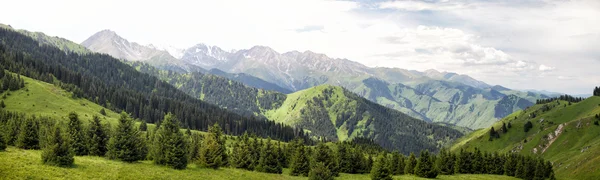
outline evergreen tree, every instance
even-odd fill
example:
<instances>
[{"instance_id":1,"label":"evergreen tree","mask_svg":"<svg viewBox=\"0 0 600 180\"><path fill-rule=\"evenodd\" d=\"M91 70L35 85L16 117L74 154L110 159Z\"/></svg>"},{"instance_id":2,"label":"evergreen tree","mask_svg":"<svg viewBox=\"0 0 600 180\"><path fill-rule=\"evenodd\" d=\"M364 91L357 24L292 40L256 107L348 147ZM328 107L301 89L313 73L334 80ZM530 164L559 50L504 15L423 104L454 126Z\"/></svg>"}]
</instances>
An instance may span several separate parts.
<instances>
[{"instance_id":1,"label":"evergreen tree","mask_svg":"<svg viewBox=\"0 0 600 180\"><path fill-rule=\"evenodd\" d=\"M212 169L217 169L223 165L223 156L222 154L223 152L218 140L215 133L209 133L204 139L202 148L201 148L199 161L200 165L200 166L214 168Z\"/></svg>"},{"instance_id":2,"label":"evergreen tree","mask_svg":"<svg viewBox=\"0 0 600 180\"><path fill-rule=\"evenodd\" d=\"M193 133L189 138L188 146L189 150L188 149L189 157L189 161L192 162L198 162L200 156L201 146L202 141L203 137L202 135L197 133Z\"/></svg>"},{"instance_id":3,"label":"evergreen tree","mask_svg":"<svg viewBox=\"0 0 600 180\"><path fill-rule=\"evenodd\" d=\"M73 112L71 112L68 116L69 120L68 125L68 132L70 140L71 147L74 153L79 156L86 155L89 153L87 145L88 140L82 126L82 124L78 117L77 113Z\"/></svg>"},{"instance_id":4,"label":"evergreen tree","mask_svg":"<svg viewBox=\"0 0 600 180\"><path fill-rule=\"evenodd\" d=\"M39 124L36 118L32 116L32 117L27 118L26 117L25 122L21 123L21 126L19 130L19 133L16 144L17 144L17 147L24 149L39 149Z\"/></svg>"},{"instance_id":5,"label":"evergreen tree","mask_svg":"<svg viewBox=\"0 0 600 180\"><path fill-rule=\"evenodd\" d=\"M491 129L489 133L489 141L493 141L494 140L492 139L499 138L499 136L498 132L495 131L494 127L491 127Z\"/></svg>"},{"instance_id":6,"label":"evergreen tree","mask_svg":"<svg viewBox=\"0 0 600 180\"><path fill-rule=\"evenodd\" d=\"M354 162L351 161L350 153L347 151L349 151L348 147L349 148L347 144L340 142L338 143L337 144L337 150L336 157L337 163L339 166L339 172L347 173L351 173L353 168L353 166L352 168Z\"/></svg>"},{"instance_id":7,"label":"evergreen tree","mask_svg":"<svg viewBox=\"0 0 600 180\"><path fill-rule=\"evenodd\" d=\"M399 175L400 173L398 168L400 160L400 153L399 153L396 151L394 151L391 156L389 163L387 163L389 169L391 174L394 175Z\"/></svg>"},{"instance_id":8,"label":"evergreen tree","mask_svg":"<svg viewBox=\"0 0 600 180\"><path fill-rule=\"evenodd\" d=\"M4 101L2 99L0 102L0 108L5 108L6 106Z\"/></svg>"},{"instance_id":9,"label":"evergreen tree","mask_svg":"<svg viewBox=\"0 0 600 180\"><path fill-rule=\"evenodd\" d=\"M427 150L422 150L418 159L417 162L415 169L415 175L420 176L418 177L432 178L436 178L438 174L438 172L434 165L434 159Z\"/></svg>"},{"instance_id":10,"label":"evergreen tree","mask_svg":"<svg viewBox=\"0 0 600 180\"><path fill-rule=\"evenodd\" d=\"M528 132L533 126L531 122L530 121L526 121L528 122L524 124L524 132Z\"/></svg>"},{"instance_id":11,"label":"evergreen tree","mask_svg":"<svg viewBox=\"0 0 600 180\"><path fill-rule=\"evenodd\" d=\"M522 157L518 157L515 169L515 177L523 179L525 179L526 175L526 163L523 157L521 156Z\"/></svg>"},{"instance_id":12,"label":"evergreen tree","mask_svg":"<svg viewBox=\"0 0 600 180\"><path fill-rule=\"evenodd\" d=\"M308 176L309 170L310 172L310 167L308 155L304 146L299 146L301 147L297 147L291 160L290 169L290 175L295 176Z\"/></svg>"},{"instance_id":13,"label":"evergreen tree","mask_svg":"<svg viewBox=\"0 0 600 180\"><path fill-rule=\"evenodd\" d=\"M107 148L107 144L109 140L109 138L107 128L102 125L99 117L94 115L91 122L90 121L90 126L88 132L88 137L90 137L89 152L90 155L99 156L104 156L106 153L108 149Z\"/></svg>"},{"instance_id":14,"label":"evergreen tree","mask_svg":"<svg viewBox=\"0 0 600 180\"><path fill-rule=\"evenodd\" d=\"M253 170L250 168L252 164L252 155L250 149L250 145L249 138L247 133L244 133L244 135L238 138L236 145L233 149L233 152L231 156L232 166L236 168L239 168L249 170Z\"/></svg>"},{"instance_id":15,"label":"evergreen tree","mask_svg":"<svg viewBox=\"0 0 600 180\"><path fill-rule=\"evenodd\" d=\"M540 158L540 159L537 160L534 172L534 180L543 180L547 178L546 175L546 169L544 160Z\"/></svg>"},{"instance_id":16,"label":"evergreen tree","mask_svg":"<svg viewBox=\"0 0 600 180\"><path fill-rule=\"evenodd\" d=\"M4 151L7 147L4 136L2 132L0 132L0 151Z\"/></svg>"},{"instance_id":17,"label":"evergreen tree","mask_svg":"<svg viewBox=\"0 0 600 180\"><path fill-rule=\"evenodd\" d=\"M392 175L390 171L389 166L386 159L387 159L385 153L380 153L382 154L379 154L376 160L373 165L370 175L371 179L376 180L390 180L392 179Z\"/></svg>"},{"instance_id":18,"label":"evergreen tree","mask_svg":"<svg viewBox=\"0 0 600 180\"><path fill-rule=\"evenodd\" d=\"M272 173L281 174L282 172L282 167L279 163L278 159L277 158L276 152L274 152L274 149L270 138L269 138L262 149L261 154L258 165L255 169L259 172Z\"/></svg>"},{"instance_id":19,"label":"evergreen tree","mask_svg":"<svg viewBox=\"0 0 600 180\"><path fill-rule=\"evenodd\" d=\"M144 143L137 128L134 128L134 123L130 116L123 111L120 116L118 124L116 130L114 134L109 141L107 154L110 159L117 159L126 162L134 162L145 159L145 157L142 151L145 145L142 143Z\"/></svg>"},{"instance_id":20,"label":"evergreen tree","mask_svg":"<svg viewBox=\"0 0 600 180\"><path fill-rule=\"evenodd\" d=\"M213 126L209 127L208 132L208 133L213 134L213 135L216 140L219 150L218 154L222 155L221 156L221 163L223 163L219 166L226 166L228 163L228 156L226 152L226 141L224 137L223 136L223 132L221 128L218 123L215 123ZM259 159L259 157L256 158Z\"/></svg>"},{"instance_id":21,"label":"evergreen tree","mask_svg":"<svg viewBox=\"0 0 600 180\"><path fill-rule=\"evenodd\" d=\"M396 171L396 174L401 175L405 174L405 170L406 162L407 161L405 156L401 154L400 153L400 157Z\"/></svg>"},{"instance_id":22,"label":"evergreen tree","mask_svg":"<svg viewBox=\"0 0 600 180\"><path fill-rule=\"evenodd\" d=\"M481 152L478 148L476 148L474 153L472 153L471 159L472 157L471 166L471 173L476 174L482 174L484 169L485 163L483 156Z\"/></svg>"},{"instance_id":23,"label":"evergreen tree","mask_svg":"<svg viewBox=\"0 0 600 180\"><path fill-rule=\"evenodd\" d=\"M501 132L503 133L507 133L508 131L508 129L505 123L503 121L503 124L501 128Z\"/></svg>"},{"instance_id":24,"label":"evergreen tree","mask_svg":"<svg viewBox=\"0 0 600 180\"><path fill-rule=\"evenodd\" d=\"M504 168L504 175L511 176L515 176L516 169L517 163L517 155L512 153L505 155Z\"/></svg>"},{"instance_id":25,"label":"evergreen tree","mask_svg":"<svg viewBox=\"0 0 600 180\"><path fill-rule=\"evenodd\" d=\"M333 155L333 154L332 150L323 143L321 142L316 146L315 151L314 153L313 151L313 160L315 163L320 162L324 164L329 170L333 176L338 176L338 169L337 164Z\"/></svg>"},{"instance_id":26,"label":"evergreen tree","mask_svg":"<svg viewBox=\"0 0 600 180\"><path fill-rule=\"evenodd\" d=\"M154 141L156 146L155 147L154 160L155 164L166 165L174 168L175 169L186 169L188 160L186 143L183 134L180 132L179 121L170 113L165 116L159 129L157 130Z\"/></svg>"},{"instance_id":27,"label":"evergreen tree","mask_svg":"<svg viewBox=\"0 0 600 180\"><path fill-rule=\"evenodd\" d=\"M333 180L334 178L333 174L330 172L329 168L326 167L323 162L316 162L312 167L310 170L309 175L308 173L309 180Z\"/></svg>"},{"instance_id":28,"label":"evergreen tree","mask_svg":"<svg viewBox=\"0 0 600 180\"><path fill-rule=\"evenodd\" d=\"M455 166L454 166L456 175L457 174L469 174L473 173L472 170L472 160L471 153L466 151L463 149L461 149L461 150L455 161Z\"/></svg>"},{"instance_id":29,"label":"evergreen tree","mask_svg":"<svg viewBox=\"0 0 600 180\"><path fill-rule=\"evenodd\" d=\"M405 174L413 174L415 173L415 169L417 162L417 160L414 153L411 152L408 159L407 160L405 166L405 171L404 169Z\"/></svg>"},{"instance_id":30,"label":"evergreen tree","mask_svg":"<svg viewBox=\"0 0 600 180\"><path fill-rule=\"evenodd\" d=\"M147 131L147 125L146 121L142 121L140 124L139 129L141 131Z\"/></svg>"},{"instance_id":31,"label":"evergreen tree","mask_svg":"<svg viewBox=\"0 0 600 180\"><path fill-rule=\"evenodd\" d=\"M55 126L51 141L48 146L44 147L41 157L43 163L46 164L65 167L71 166L74 162L74 154L69 143L68 138L64 138L61 134L61 130L59 126Z\"/></svg>"},{"instance_id":32,"label":"evergreen tree","mask_svg":"<svg viewBox=\"0 0 600 180\"><path fill-rule=\"evenodd\" d=\"M440 150L439 156L436 160L435 165L441 174L445 175L449 175L454 174L454 164L455 166L454 158L454 154L450 153L444 148Z\"/></svg>"},{"instance_id":33,"label":"evergreen tree","mask_svg":"<svg viewBox=\"0 0 600 180\"><path fill-rule=\"evenodd\" d=\"M106 116L107 114L104 108L102 108L99 112L101 115Z\"/></svg>"}]
</instances>

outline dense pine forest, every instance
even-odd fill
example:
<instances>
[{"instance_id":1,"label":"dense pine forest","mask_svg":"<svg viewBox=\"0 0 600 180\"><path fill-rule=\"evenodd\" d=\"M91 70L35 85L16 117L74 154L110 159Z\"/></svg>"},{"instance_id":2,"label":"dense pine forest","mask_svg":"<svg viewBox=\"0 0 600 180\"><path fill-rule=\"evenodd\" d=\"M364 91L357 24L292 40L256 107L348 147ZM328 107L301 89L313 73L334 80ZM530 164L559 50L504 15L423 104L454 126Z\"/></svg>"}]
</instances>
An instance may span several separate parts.
<instances>
[{"instance_id":1,"label":"dense pine forest","mask_svg":"<svg viewBox=\"0 0 600 180\"><path fill-rule=\"evenodd\" d=\"M214 105L209 104L191 97L167 83L156 78L142 73L110 56L96 53L82 55L73 53L67 53L53 46L42 45L29 37L14 31L0 28L0 38L3 42L0 46L0 64L9 71L43 81L56 84L65 89L73 92L75 97L81 97L116 111L126 111L134 118L141 119L148 123L155 123L160 124L160 120L166 114L170 112L176 117L181 120L184 127L201 130L207 130L210 125L216 123L221 124L226 134L239 135L245 132L253 133L261 137L267 137L287 141L300 137L309 141L302 130L269 121L259 120L252 118L248 118L221 109Z\"/></svg>"}]
</instances>

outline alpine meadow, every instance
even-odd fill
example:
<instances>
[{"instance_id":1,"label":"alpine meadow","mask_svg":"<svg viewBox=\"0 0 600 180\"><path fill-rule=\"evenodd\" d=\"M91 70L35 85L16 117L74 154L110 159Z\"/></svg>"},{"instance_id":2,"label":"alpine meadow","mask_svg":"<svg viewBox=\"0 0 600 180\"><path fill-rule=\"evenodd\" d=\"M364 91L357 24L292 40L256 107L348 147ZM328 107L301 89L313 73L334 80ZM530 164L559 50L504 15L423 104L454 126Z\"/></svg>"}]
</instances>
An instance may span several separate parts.
<instances>
[{"instance_id":1,"label":"alpine meadow","mask_svg":"<svg viewBox=\"0 0 600 180\"><path fill-rule=\"evenodd\" d=\"M419 180L423 179L458 180L600 180L600 79L599 66L600 3L594 0L555 1L551 0L512 1L492 0L330 0L116 1L35 1L4 2L0 15L0 179L142 179L287 180L301 179L318 180Z\"/></svg>"}]
</instances>

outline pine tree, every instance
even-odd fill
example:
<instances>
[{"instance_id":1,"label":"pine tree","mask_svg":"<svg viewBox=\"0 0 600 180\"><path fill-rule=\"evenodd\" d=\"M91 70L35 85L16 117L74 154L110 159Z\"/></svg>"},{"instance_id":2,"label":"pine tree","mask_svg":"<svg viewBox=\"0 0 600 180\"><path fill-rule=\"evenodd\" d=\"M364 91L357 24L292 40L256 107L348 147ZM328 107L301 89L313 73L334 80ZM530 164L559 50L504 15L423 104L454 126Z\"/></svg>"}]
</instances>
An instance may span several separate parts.
<instances>
[{"instance_id":1,"label":"pine tree","mask_svg":"<svg viewBox=\"0 0 600 180\"><path fill-rule=\"evenodd\" d=\"M544 163L543 159L538 159L536 163L535 169L534 172L534 180L543 180L547 178L546 176L546 172L545 161Z\"/></svg>"},{"instance_id":2,"label":"pine tree","mask_svg":"<svg viewBox=\"0 0 600 180\"><path fill-rule=\"evenodd\" d=\"M304 146L299 146L301 147L296 147L296 149L293 156L292 157L290 167L290 175L295 176L308 176L309 170L310 172L310 167L308 155Z\"/></svg>"},{"instance_id":3,"label":"pine tree","mask_svg":"<svg viewBox=\"0 0 600 180\"><path fill-rule=\"evenodd\" d=\"M212 169L217 169L223 165L223 158L221 146L218 139L217 138L215 133L209 133L204 139L202 149L201 147L199 165L205 167L214 168Z\"/></svg>"},{"instance_id":4,"label":"pine tree","mask_svg":"<svg viewBox=\"0 0 600 180\"><path fill-rule=\"evenodd\" d=\"M491 130L489 132L489 141L494 141L492 140L499 137L499 136L497 132L495 131L494 127L491 127Z\"/></svg>"},{"instance_id":5,"label":"pine tree","mask_svg":"<svg viewBox=\"0 0 600 180\"><path fill-rule=\"evenodd\" d=\"M154 141L156 146L155 147L154 160L155 164L164 165L170 166L175 169L186 169L188 160L186 143L182 132L181 134L178 120L170 113L165 115L160 128L157 130Z\"/></svg>"},{"instance_id":6,"label":"pine tree","mask_svg":"<svg viewBox=\"0 0 600 180\"><path fill-rule=\"evenodd\" d=\"M140 124L139 129L141 131L147 131L147 125L146 121L142 121Z\"/></svg>"},{"instance_id":7,"label":"pine tree","mask_svg":"<svg viewBox=\"0 0 600 180\"><path fill-rule=\"evenodd\" d=\"M330 171L322 162L316 162L312 167L310 170L308 177L309 180L333 180L334 178L333 174Z\"/></svg>"},{"instance_id":8,"label":"pine tree","mask_svg":"<svg viewBox=\"0 0 600 180\"><path fill-rule=\"evenodd\" d=\"M0 102L0 108L5 108L6 106L5 102L2 100Z\"/></svg>"},{"instance_id":9,"label":"pine tree","mask_svg":"<svg viewBox=\"0 0 600 180\"><path fill-rule=\"evenodd\" d=\"M315 152L313 152L313 161L316 162L320 162L324 164L329 170L333 176L339 176L337 164L333 155L333 154L332 150L323 143L321 143L323 142L319 143L315 149Z\"/></svg>"},{"instance_id":10,"label":"pine tree","mask_svg":"<svg viewBox=\"0 0 600 180\"><path fill-rule=\"evenodd\" d=\"M505 155L506 160L504 162L504 175L511 176L515 176L516 169L517 163L517 155L512 153Z\"/></svg>"},{"instance_id":11,"label":"pine tree","mask_svg":"<svg viewBox=\"0 0 600 180\"><path fill-rule=\"evenodd\" d=\"M219 152L218 152L221 156L221 163L223 163L219 166L226 166L228 163L228 156L226 152L226 141L223 136L223 132L218 123L215 123L213 126L209 127L208 132L208 133L213 134L217 142L219 148Z\"/></svg>"},{"instance_id":12,"label":"pine tree","mask_svg":"<svg viewBox=\"0 0 600 180\"><path fill-rule=\"evenodd\" d=\"M189 151L188 149L189 157L189 161L192 162L196 163L199 160L201 148L201 145L203 137L202 135L197 133L193 133L190 137L188 141L189 141L188 144Z\"/></svg>"},{"instance_id":13,"label":"pine tree","mask_svg":"<svg viewBox=\"0 0 600 180\"><path fill-rule=\"evenodd\" d=\"M485 162L483 156L481 152L477 147L471 157L472 158L471 165L471 173L476 174L481 174L483 173L483 169L485 165Z\"/></svg>"},{"instance_id":14,"label":"pine tree","mask_svg":"<svg viewBox=\"0 0 600 180\"><path fill-rule=\"evenodd\" d=\"M88 140L82 126L82 124L78 117L77 113L73 112L70 112L68 116L69 120L68 125L68 135L69 133L71 147L74 153L79 156L86 155L89 153L87 145Z\"/></svg>"},{"instance_id":15,"label":"pine tree","mask_svg":"<svg viewBox=\"0 0 600 180\"><path fill-rule=\"evenodd\" d=\"M501 130L502 133L507 133L508 132L508 128L507 128L505 123L503 121L503 124Z\"/></svg>"},{"instance_id":16,"label":"pine tree","mask_svg":"<svg viewBox=\"0 0 600 180\"><path fill-rule=\"evenodd\" d=\"M418 177L432 178L436 178L438 174L438 172L434 165L434 159L427 150L422 150L418 159L417 162L415 169L415 175L420 176Z\"/></svg>"},{"instance_id":17,"label":"pine tree","mask_svg":"<svg viewBox=\"0 0 600 180\"><path fill-rule=\"evenodd\" d=\"M69 143L68 138L64 138L61 134L60 126L55 126L54 131L50 144L44 148L41 157L43 163L46 164L65 167L71 166L74 162L74 154Z\"/></svg>"},{"instance_id":18,"label":"pine tree","mask_svg":"<svg viewBox=\"0 0 600 180\"><path fill-rule=\"evenodd\" d=\"M126 162L134 162L145 159L145 157L142 151L145 145L142 143L144 143L137 128L134 128L134 123L130 116L123 111L120 116L118 124L116 130L114 134L111 138L108 145L108 150L107 154L110 159L117 159Z\"/></svg>"},{"instance_id":19,"label":"pine tree","mask_svg":"<svg viewBox=\"0 0 600 180\"><path fill-rule=\"evenodd\" d=\"M385 153L380 153L382 154L379 154L376 160L373 165L370 175L371 179L376 180L391 180L392 178L388 163L387 164L386 158L387 160Z\"/></svg>"},{"instance_id":20,"label":"pine tree","mask_svg":"<svg viewBox=\"0 0 600 180\"><path fill-rule=\"evenodd\" d=\"M469 174L473 173L472 170L472 160L471 153L466 151L463 149L462 148L459 154L456 158L454 167L455 169L455 173L458 174Z\"/></svg>"},{"instance_id":21,"label":"pine tree","mask_svg":"<svg viewBox=\"0 0 600 180\"><path fill-rule=\"evenodd\" d=\"M401 173L399 172L398 171L398 167L400 160L400 153L399 153L396 151L394 151L391 156L389 163L387 163L389 169L391 174L394 175L398 175Z\"/></svg>"},{"instance_id":22,"label":"pine tree","mask_svg":"<svg viewBox=\"0 0 600 180\"><path fill-rule=\"evenodd\" d=\"M25 122L21 123L21 127L20 128L19 133L16 144L17 144L17 147L24 149L39 149L39 124L36 118L32 116L33 117L26 118Z\"/></svg>"},{"instance_id":23,"label":"pine tree","mask_svg":"<svg viewBox=\"0 0 600 180\"><path fill-rule=\"evenodd\" d=\"M348 147L347 145L341 142L340 142L338 143L337 144L337 148L336 159L337 163L339 166L339 172L347 173L351 173L352 171L352 167L353 163L351 160L349 152Z\"/></svg>"},{"instance_id":24,"label":"pine tree","mask_svg":"<svg viewBox=\"0 0 600 180\"><path fill-rule=\"evenodd\" d=\"M102 125L99 117L94 115L91 122L90 121L90 126L88 132L88 137L90 137L89 152L90 155L99 156L103 156L106 154L107 150L107 144L109 140L107 129Z\"/></svg>"},{"instance_id":25,"label":"pine tree","mask_svg":"<svg viewBox=\"0 0 600 180\"><path fill-rule=\"evenodd\" d=\"M4 136L2 132L0 132L0 151L4 151L7 147Z\"/></svg>"},{"instance_id":26,"label":"pine tree","mask_svg":"<svg viewBox=\"0 0 600 180\"><path fill-rule=\"evenodd\" d=\"M411 152L407 161L405 165L405 171L404 169L405 174L414 174L416 165L417 164L417 160L414 153Z\"/></svg>"},{"instance_id":27,"label":"pine tree","mask_svg":"<svg viewBox=\"0 0 600 180\"><path fill-rule=\"evenodd\" d=\"M515 177L523 179L525 179L526 175L526 163L523 157L518 157L515 169Z\"/></svg>"},{"instance_id":28,"label":"pine tree","mask_svg":"<svg viewBox=\"0 0 600 180\"><path fill-rule=\"evenodd\" d=\"M99 112L101 115L106 116L107 114L104 108L102 108Z\"/></svg>"},{"instance_id":29,"label":"pine tree","mask_svg":"<svg viewBox=\"0 0 600 180\"><path fill-rule=\"evenodd\" d=\"M445 148L444 148L440 150L439 156L436 160L435 165L442 175L449 175L454 174L454 163L455 165L453 154L448 152Z\"/></svg>"},{"instance_id":30,"label":"pine tree","mask_svg":"<svg viewBox=\"0 0 600 180\"><path fill-rule=\"evenodd\" d=\"M255 169L259 172L271 173L280 174L282 173L282 166L280 165L276 155L270 138L269 138L265 144L261 151L261 156L259 160L258 166Z\"/></svg>"},{"instance_id":31,"label":"pine tree","mask_svg":"<svg viewBox=\"0 0 600 180\"><path fill-rule=\"evenodd\" d=\"M407 161L405 156L401 154L400 153L400 157L396 171L398 175L402 175L405 174L405 170L404 170L406 165L406 161Z\"/></svg>"},{"instance_id":32,"label":"pine tree","mask_svg":"<svg viewBox=\"0 0 600 180\"><path fill-rule=\"evenodd\" d=\"M237 141L236 146L234 146L232 155L231 156L232 166L236 168L239 168L248 170L252 170L250 168L252 164L252 154L251 154L249 138L247 133L244 133L243 135L239 137Z\"/></svg>"}]
</instances>

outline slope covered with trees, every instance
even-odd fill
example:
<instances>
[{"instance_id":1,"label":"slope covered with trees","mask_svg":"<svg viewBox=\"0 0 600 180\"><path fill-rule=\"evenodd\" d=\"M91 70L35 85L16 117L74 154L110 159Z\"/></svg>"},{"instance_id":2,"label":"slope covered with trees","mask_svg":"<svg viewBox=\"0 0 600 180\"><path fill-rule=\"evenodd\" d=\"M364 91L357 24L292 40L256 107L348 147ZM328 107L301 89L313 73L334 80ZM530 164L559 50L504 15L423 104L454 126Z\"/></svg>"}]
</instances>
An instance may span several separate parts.
<instances>
[{"instance_id":1,"label":"slope covered with trees","mask_svg":"<svg viewBox=\"0 0 600 180\"><path fill-rule=\"evenodd\" d=\"M557 178L562 179L594 179L600 176L599 168L600 147L596 145L600 143L600 128L599 124L600 118L600 97L595 96L579 101L580 99L565 96L554 99L538 101L538 104L521 111L516 112L504 118L490 127L476 131L458 140L451 148L454 152L463 149L479 149L486 152L512 152L518 154L540 157L550 161L554 166Z\"/></svg>"},{"instance_id":2,"label":"slope covered with trees","mask_svg":"<svg viewBox=\"0 0 600 180\"><path fill-rule=\"evenodd\" d=\"M74 97L82 97L110 109L118 111L123 110L131 114L134 118L138 118L150 123L158 123L164 114L171 112L182 121L183 126L195 129L206 130L210 124L218 123L223 125L225 133L232 134L240 134L247 131L265 137L269 136L276 139L290 140L297 136L303 136L302 132L288 126L267 121L255 120L232 113L191 97L167 83L156 78L139 72L128 65L107 55L93 53L85 54L68 53L54 47L41 44L29 37L15 31L0 28L0 62L7 70L43 81L58 84L63 88L72 92Z\"/></svg>"}]
</instances>

